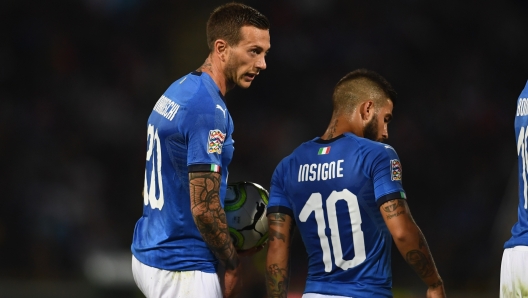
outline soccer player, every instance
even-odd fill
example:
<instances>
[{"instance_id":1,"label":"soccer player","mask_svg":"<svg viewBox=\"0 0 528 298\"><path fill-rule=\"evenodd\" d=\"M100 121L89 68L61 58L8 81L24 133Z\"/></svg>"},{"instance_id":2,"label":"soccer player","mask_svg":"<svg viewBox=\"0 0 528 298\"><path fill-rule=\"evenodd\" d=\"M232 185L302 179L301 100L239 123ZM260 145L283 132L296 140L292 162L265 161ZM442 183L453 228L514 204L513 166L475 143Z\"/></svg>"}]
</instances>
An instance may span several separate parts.
<instances>
[{"instance_id":1,"label":"soccer player","mask_svg":"<svg viewBox=\"0 0 528 298\"><path fill-rule=\"evenodd\" d=\"M392 238L401 254L427 285L427 297L445 297L443 284L423 235L411 216L402 184L402 166L393 147L380 143L388 138L388 124L391 120L395 93L390 84L382 77L373 71L361 69L347 74L336 85L333 94L333 112L329 126L323 135L301 145L279 163L272 177L267 215L269 226L269 236L266 271L268 297L286 297L290 278L289 263L290 246L294 227L298 228L308 254L308 274L303 298L326 297L392 297L391 258L391 244Z\"/></svg>"},{"instance_id":2,"label":"soccer player","mask_svg":"<svg viewBox=\"0 0 528 298\"><path fill-rule=\"evenodd\" d=\"M519 188L518 220L514 225L511 231L512 236L504 245L504 249L501 266L500 285L500 298L517 297L528 297L528 181L528 150L527 146L528 130L528 82L527 82L517 101L517 110L515 120L515 131L517 142L518 164L518 174Z\"/></svg>"},{"instance_id":3,"label":"soccer player","mask_svg":"<svg viewBox=\"0 0 528 298\"><path fill-rule=\"evenodd\" d=\"M174 82L157 101L148 120L146 165L143 195L144 199L143 214L136 224L131 249L133 256L132 263L134 278L141 291L148 297L232 297L236 293L240 272L239 256L230 237L223 208L229 164L233 155L233 122L224 101L224 94L236 86L248 88L259 73L266 68L265 56L270 47L269 23L267 18L255 9L239 3L229 3L214 9L207 22L207 39L210 53L201 67ZM224 275L219 277L217 273L218 263L223 264Z\"/></svg>"}]
</instances>

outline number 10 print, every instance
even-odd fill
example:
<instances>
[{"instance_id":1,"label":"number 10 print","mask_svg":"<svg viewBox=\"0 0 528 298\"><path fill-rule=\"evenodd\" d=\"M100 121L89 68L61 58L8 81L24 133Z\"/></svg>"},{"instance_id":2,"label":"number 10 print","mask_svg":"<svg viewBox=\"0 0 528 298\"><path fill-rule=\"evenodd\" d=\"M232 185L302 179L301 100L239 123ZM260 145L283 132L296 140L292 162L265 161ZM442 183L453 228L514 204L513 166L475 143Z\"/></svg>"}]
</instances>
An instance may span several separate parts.
<instances>
[{"instance_id":1,"label":"number 10 print","mask_svg":"<svg viewBox=\"0 0 528 298\"><path fill-rule=\"evenodd\" d=\"M365 261L366 257L364 237L361 227L362 222L359 210L358 197L346 189L342 191L333 191L326 201L327 216L331 232L332 250L335 261L335 265L344 270L349 269L358 265ZM313 193L307 201L300 213L299 218L301 222L306 222L313 211L315 214L315 218L317 225L318 234L323 254L323 261L325 265L325 272L330 272L332 268L330 245L325 232L326 227L322 196L320 193ZM343 257L338 221L336 213L336 203L340 200L344 200L347 204L349 212L349 217L352 229L352 234L350 235L353 239L355 257L351 260L344 260Z\"/></svg>"}]
</instances>

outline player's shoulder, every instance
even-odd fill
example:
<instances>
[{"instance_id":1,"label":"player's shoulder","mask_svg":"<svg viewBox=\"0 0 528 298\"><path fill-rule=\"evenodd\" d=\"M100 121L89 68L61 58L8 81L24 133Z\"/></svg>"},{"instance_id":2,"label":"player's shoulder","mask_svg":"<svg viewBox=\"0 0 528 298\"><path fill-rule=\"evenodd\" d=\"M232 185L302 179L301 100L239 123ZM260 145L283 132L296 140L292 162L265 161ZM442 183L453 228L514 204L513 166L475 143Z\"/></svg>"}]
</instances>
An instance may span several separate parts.
<instances>
[{"instance_id":1,"label":"player's shoulder","mask_svg":"<svg viewBox=\"0 0 528 298\"><path fill-rule=\"evenodd\" d=\"M311 147L314 146L315 141L319 140L320 138L318 137L316 137L310 140L306 141L305 141L295 148L284 160L293 158L297 155L302 155L304 154L306 150L310 150Z\"/></svg>"},{"instance_id":2,"label":"player's shoulder","mask_svg":"<svg viewBox=\"0 0 528 298\"><path fill-rule=\"evenodd\" d=\"M182 109L187 111L187 113L204 115L205 114L216 114L216 109L220 110L225 119L227 110L223 96L217 86L208 74L201 72L194 71L172 83L165 93L164 95L182 106Z\"/></svg>"},{"instance_id":3,"label":"player's shoulder","mask_svg":"<svg viewBox=\"0 0 528 298\"><path fill-rule=\"evenodd\" d=\"M191 72L181 77L172 83L169 87L166 92L167 95L172 95L174 94L178 95L187 93L192 94L199 90L202 84L200 77L201 73L195 72Z\"/></svg>"},{"instance_id":4,"label":"player's shoulder","mask_svg":"<svg viewBox=\"0 0 528 298\"><path fill-rule=\"evenodd\" d=\"M353 142L355 142L364 153L385 154L393 155L397 154L395 149L391 146L387 144L375 141L365 138L357 136L352 133L345 133L343 138Z\"/></svg>"},{"instance_id":5,"label":"player's shoulder","mask_svg":"<svg viewBox=\"0 0 528 298\"><path fill-rule=\"evenodd\" d=\"M217 86L209 75L202 72L194 71L173 82L165 92L165 96L183 104L194 105L199 105L201 106L218 102L223 102L222 96Z\"/></svg>"}]
</instances>

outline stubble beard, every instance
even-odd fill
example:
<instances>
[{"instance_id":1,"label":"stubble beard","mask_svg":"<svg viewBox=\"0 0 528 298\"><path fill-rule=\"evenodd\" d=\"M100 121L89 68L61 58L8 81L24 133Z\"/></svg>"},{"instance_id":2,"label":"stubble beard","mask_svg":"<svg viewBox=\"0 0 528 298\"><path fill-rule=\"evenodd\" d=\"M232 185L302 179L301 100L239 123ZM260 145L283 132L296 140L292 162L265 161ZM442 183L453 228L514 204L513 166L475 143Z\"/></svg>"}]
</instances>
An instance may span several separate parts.
<instances>
[{"instance_id":1,"label":"stubble beard","mask_svg":"<svg viewBox=\"0 0 528 298\"><path fill-rule=\"evenodd\" d=\"M237 75L238 61L234 56L232 53L230 53L225 67L224 74L226 78L226 83L230 90L236 86L238 86L244 88L246 87L242 86L239 85Z\"/></svg>"},{"instance_id":2,"label":"stubble beard","mask_svg":"<svg viewBox=\"0 0 528 298\"><path fill-rule=\"evenodd\" d=\"M363 137L374 141L382 142L385 140L382 138L378 139L378 130L377 126L378 120L377 114L374 114L372 118L366 125L363 131Z\"/></svg>"}]
</instances>

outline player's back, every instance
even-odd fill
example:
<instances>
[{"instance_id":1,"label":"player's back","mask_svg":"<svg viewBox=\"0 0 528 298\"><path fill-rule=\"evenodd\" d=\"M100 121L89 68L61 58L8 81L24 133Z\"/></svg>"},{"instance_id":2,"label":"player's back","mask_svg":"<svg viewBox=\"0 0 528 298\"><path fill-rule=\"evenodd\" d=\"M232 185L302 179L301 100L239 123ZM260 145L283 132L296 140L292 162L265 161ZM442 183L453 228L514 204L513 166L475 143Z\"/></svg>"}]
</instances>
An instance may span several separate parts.
<instances>
[{"instance_id":1,"label":"player's back","mask_svg":"<svg viewBox=\"0 0 528 298\"><path fill-rule=\"evenodd\" d=\"M517 108L515 120L515 129L518 158L518 173L519 193L518 198L519 202L518 207L518 220L511 230L512 236L504 245L505 248L510 248L519 245L528 246L528 146L528 82L527 82L517 101Z\"/></svg>"},{"instance_id":2,"label":"player's back","mask_svg":"<svg viewBox=\"0 0 528 298\"><path fill-rule=\"evenodd\" d=\"M358 297L392 297L390 290L392 284L390 260L391 236L378 209L380 205L390 199L405 197L401 184L401 170L396 153L390 146L358 137L349 132L339 137L327 141L317 138L301 145L289 156L280 163L273 177L270 197L270 205L281 205L291 209L306 248L309 259L309 269L305 292Z\"/></svg>"},{"instance_id":3,"label":"player's back","mask_svg":"<svg viewBox=\"0 0 528 298\"><path fill-rule=\"evenodd\" d=\"M145 172L143 215L136 224L132 246L132 251L138 260L147 265L162 269L178 271L198 270L206 272L214 272L217 261L204 241L194 222L190 206L189 179L189 169L196 167L208 171L213 166L221 166L222 173L220 195L222 205L226 187L227 167L231 160L233 151L233 142L231 138L233 123L217 86L207 73L193 72L172 84L157 102L148 120L147 157Z\"/></svg>"}]
</instances>

